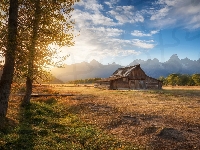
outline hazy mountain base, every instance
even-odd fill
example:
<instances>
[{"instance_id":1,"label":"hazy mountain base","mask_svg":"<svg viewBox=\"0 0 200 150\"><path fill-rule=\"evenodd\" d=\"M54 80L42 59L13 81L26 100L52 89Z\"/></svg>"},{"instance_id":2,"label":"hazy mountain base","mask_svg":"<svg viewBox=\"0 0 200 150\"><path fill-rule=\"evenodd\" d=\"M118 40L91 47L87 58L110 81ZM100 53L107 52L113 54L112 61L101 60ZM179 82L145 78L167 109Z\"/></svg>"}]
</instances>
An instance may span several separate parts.
<instances>
[{"instance_id":1,"label":"hazy mountain base","mask_svg":"<svg viewBox=\"0 0 200 150\"><path fill-rule=\"evenodd\" d=\"M191 60L187 58L183 59L179 59L177 55L175 54L171 56L169 60L163 63L159 62L159 60L155 58L153 60L149 59L147 61L141 60L135 60L127 66L129 66L139 64L140 64L142 69L144 70L147 75L156 78L160 78L158 77L163 76L165 77L172 73L189 74L200 73L200 59L196 60ZM93 60L89 63L85 62L73 64L71 65L66 65L62 68L53 68L51 72L55 77L65 82L73 80L83 79L99 77L100 78L104 78L108 77L113 74L114 71L119 68L123 67L125 67L115 63L104 65L95 60Z\"/></svg>"},{"instance_id":2,"label":"hazy mountain base","mask_svg":"<svg viewBox=\"0 0 200 150\"><path fill-rule=\"evenodd\" d=\"M51 71L52 75L56 78L50 83L56 83L60 84L64 82L77 80L81 79L96 78L106 78L113 74L113 72L119 68L123 67L125 67L115 63L104 65L95 60L93 60L89 63L85 62L73 64L71 65L66 65L65 64L63 68L53 68ZM196 73L200 73L200 59L196 60L191 60L187 58L183 59L179 59L177 55L175 54L171 56L169 60L163 63L158 61L160 60L155 58L153 59L149 59L145 61L140 59L135 60L128 65L129 66L140 64L142 69L144 70L147 75L155 78L159 78L161 76L167 77L170 74L174 73L187 74L191 75ZM2 73L0 69L0 77Z\"/></svg>"}]
</instances>

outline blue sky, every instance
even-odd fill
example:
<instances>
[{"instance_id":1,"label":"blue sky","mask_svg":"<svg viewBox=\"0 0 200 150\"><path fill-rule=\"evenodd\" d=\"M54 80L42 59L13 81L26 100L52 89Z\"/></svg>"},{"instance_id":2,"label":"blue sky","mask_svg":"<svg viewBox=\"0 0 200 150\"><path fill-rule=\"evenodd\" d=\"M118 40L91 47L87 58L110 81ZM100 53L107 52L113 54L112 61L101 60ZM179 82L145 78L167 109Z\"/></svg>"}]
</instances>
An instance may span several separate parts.
<instances>
[{"instance_id":1,"label":"blue sky","mask_svg":"<svg viewBox=\"0 0 200 150\"><path fill-rule=\"evenodd\" d=\"M63 52L70 55L66 62L67 64L71 64L85 61L89 62L94 59L104 64L115 62L121 65L127 65L136 59L142 59L144 60L156 58L160 61L163 62L167 61L172 54L177 54L181 60L186 57L193 60L200 59L200 0L122 0L81 0L81 2L76 3L74 12L72 14L72 19L74 19L76 23L75 28L76 34L80 31L80 35L75 38L75 46L69 48L67 47L63 47Z\"/></svg>"}]
</instances>

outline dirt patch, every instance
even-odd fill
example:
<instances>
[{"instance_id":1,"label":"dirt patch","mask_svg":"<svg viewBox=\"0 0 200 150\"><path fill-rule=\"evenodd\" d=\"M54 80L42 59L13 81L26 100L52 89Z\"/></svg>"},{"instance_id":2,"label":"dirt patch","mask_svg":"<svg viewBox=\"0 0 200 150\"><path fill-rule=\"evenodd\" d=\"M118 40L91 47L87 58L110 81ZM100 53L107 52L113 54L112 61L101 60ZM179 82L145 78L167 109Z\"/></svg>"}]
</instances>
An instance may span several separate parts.
<instances>
[{"instance_id":1,"label":"dirt patch","mask_svg":"<svg viewBox=\"0 0 200 150\"><path fill-rule=\"evenodd\" d=\"M149 121L158 120L162 118L162 116L156 115L149 115L145 114L144 116L144 114L140 114L139 116L142 121Z\"/></svg>"},{"instance_id":2,"label":"dirt patch","mask_svg":"<svg viewBox=\"0 0 200 150\"><path fill-rule=\"evenodd\" d=\"M105 105L102 105L96 104L91 106L90 105L90 110L93 112L97 112L101 114L102 114L106 113L107 115L107 113L112 111L113 108L109 106Z\"/></svg>"},{"instance_id":3,"label":"dirt patch","mask_svg":"<svg viewBox=\"0 0 200 150\"><path fill-rule=\"evenodd\" d=\"M117 128L123 124L121 117L116 117L118 118L114 118L106 124L102 125L104 126L104 129L109 130L111 130Z\"/></svg>"},{"instance_id":4,"label":"dirt patch","mask_svg":"<svg viewBox=\"0 0 200 150\"><path fill-rule=\"evenodd\" d=\"M155 133L161 128L154 125L153 125L145 128L144 129L141 135L147 135Z\"/></svg>"},{"instance_id":5,"label":"dirt patch","mask_svg":"<svg viewBox=\"0 0 200 150\"><path fill-rule=\"evenodd\" d=\"M122 122L129 125L139 125L140 123L140 118L135 116L130 116L124 115L126 116L122 116Z\"/></svg>"},{"instance_id":6,"label":"dirt patch","mask_svg":"<svg viewBox=\"0 0 200 150\"><path fill-rule=\"evenodd\" d=\"M172 128L165 128L163 129L162 129L158 135L160 138L168 139L171 140L175 141L182 142L186 141L186 137L182 134L184 133L176 129Z\"/></svg>"}]
</instances>

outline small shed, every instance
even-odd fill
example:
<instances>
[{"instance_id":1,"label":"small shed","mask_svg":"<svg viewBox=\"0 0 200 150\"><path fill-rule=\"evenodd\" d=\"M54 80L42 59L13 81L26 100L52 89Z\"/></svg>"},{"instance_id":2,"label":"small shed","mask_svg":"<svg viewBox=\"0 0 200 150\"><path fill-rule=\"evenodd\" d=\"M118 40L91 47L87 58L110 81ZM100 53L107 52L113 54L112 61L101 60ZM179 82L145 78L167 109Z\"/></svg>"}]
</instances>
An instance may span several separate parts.
<instances>
[{"instance_id":1,"label":"small shed","mask_svg":"<svg viewBox=\"0 0 200 150\"><path fill-rule=\"evenodd\" d=\"M161 89L162 87L162 81L156 79L151 77L147 76L143 70L141 69L140 64L132 66L123 68L118 68L109 78L105 78L101 80L99 80L99 87L106 88L113 90L118 89Z\"/></svg>"}]
</instances>

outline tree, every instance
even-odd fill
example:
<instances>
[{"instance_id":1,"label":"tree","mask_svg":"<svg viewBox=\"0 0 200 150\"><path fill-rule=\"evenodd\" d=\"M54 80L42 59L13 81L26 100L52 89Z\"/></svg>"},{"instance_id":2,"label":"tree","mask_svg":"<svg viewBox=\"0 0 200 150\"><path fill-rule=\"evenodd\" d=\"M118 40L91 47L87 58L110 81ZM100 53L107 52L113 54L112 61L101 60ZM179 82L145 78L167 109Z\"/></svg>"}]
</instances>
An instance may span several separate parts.
<instances>
[{"instance_id":1,"label":"tree","mask_svg":"<svg viewBox=\"0 0 200 150\"><path fill-rule=\"evenodd\" d=\"M170 74L167 78L166 76L166 81L164 82L168 83L165 85L170 85L175 86L173 85L184 86L191 86L198 85L198 81L200 86L200 75L198 74L194 74L191 76L192 75L182 74Z\"/></svg>"},{"instance_id":2,"label":"tree","mask_svg":"<svg viewBox=\"0 0 200 150\"><path fill-rule=\"evenodd\" d=\"M161 81L162 81L163 85L167 85L167 81L165 77L163 76L161 76L157 79Z\"/></svg>"},{"instance_id":3,"label":"tree","mask_svg":"<svg viewBox=\"0 0 200 150\"><path fill-rule=\"evenodd\" d=\"M188 75L183 74L179 75L178 85L181 86L185 86L189 85L190 76Z\"/></svg>"},{"instance_id":4,"label":"tree","mask_svg":"<svg viewBox=\"0 0 200 150\"><path fill-rule=\"evenodd\" d=\"M33 77L34 71L33 73L34 67L33 68L34 63L35 51L38 38L38 34L39 24L41 17L41 9L40 0L35 0L34 3L34 10L35 8L34 14L34 18L32 24L32 32L30 40L30 45L27 47L28 51L28 72L26 80L26 92L22 103L25 104L29 104L31 96L32 91Z\"/></svg>"},{"instance_id":5,"label":"tree","mask_svg":"<svg viewBox=\"0 0 200 150\"><path fill-rule=\"evenodd\" d=\"M26 92L23 100L23 104L29 104L32 91L32 85L35 80L44 72L44 66L46 65L53 64L50 57L57 52L49 49L49 45L53 44L59 47L64 46L71 46L74 44L73 39L73 35L72 33L74 22L70 20L71 17L70 12L73 11L72 5L74 4L75 0L56 0L52 1L46 0L37 0L33 1L24 1L23 6L19 11L20 15L20 22L25 22L19 26L20 43L22 43L20 47L20 51L22 51L24 55L19 54L19 58L17 61L16 73L22 77L26 76ZM26 32L26 38L22 35Z\"/></svg>"},{"instance_id":6,"label":"tree","mask_svg":"<svg viewBox=\"0 0 200 150\"><path fill-rule=\"evenodd\" d=\"M194 86L195 84L194 80L192 79L192 75L190 75L189 78L188 85L190 86Z\"/></svg>"},{"instance_id":7,"label":"tree","mask_svg":"<svg viewBox=\"0 0 200 150\"><path fill-rule=\"evenodd\" d=\"M200 86L200 74L193 74L192 76L193 82L194 80L195 85Z\"/></svg>"},{"instance_id":8,"label":"tree","mask_svg":"<svg viewBox=\"0 0 200 150\"><path fill-rule=\"evenodd\" d=\"M1 77L0 86L0 117L6 118L5 117L7 113L9 96L10 94L11 86L13 78L14 69L15 61L15 55L17 48L17 28L18 10L18 0L9 0L9 8L8 19L6 43L5 45L6 45L4 52L5 59L5 63L3 67L3 73ZM3 6L3 2L1 2L2 7ZM1 48L3 48L2 46Z\"/></svg>"},{"instance_id":9,"label":"tree","mask_svg":"<svg viewBox=\"0 0 200 150\"><path fill-rule=\"evenodd\" d=\"M178 79L179 75L180 74L171 74L165 79L167 80L167 84L170 85L174 86L177 85L178 81L179 77Z\"/></svg>"}]
</instances>

